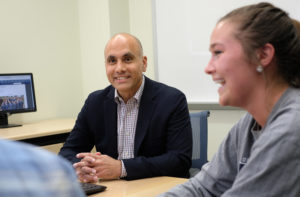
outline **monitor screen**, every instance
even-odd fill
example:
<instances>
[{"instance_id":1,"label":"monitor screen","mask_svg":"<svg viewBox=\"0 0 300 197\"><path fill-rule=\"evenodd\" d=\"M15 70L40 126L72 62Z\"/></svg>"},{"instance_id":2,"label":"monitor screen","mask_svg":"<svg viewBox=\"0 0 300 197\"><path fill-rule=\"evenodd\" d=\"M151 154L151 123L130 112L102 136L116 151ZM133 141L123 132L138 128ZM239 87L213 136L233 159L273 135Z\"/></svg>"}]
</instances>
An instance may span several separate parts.
<instances>
[{"instance_id":1,"label":"monitor screen","mask_svg":"<svg viewBox=\"0 0 300 197\"><path fill-rule=\"evenodd\" d=\"M32 73L15 73L13 74L0 74L0 117L1 115L0 125L7 124L7 117L9 114L36 111L36 105L34 89L33 77Z\"/></svg>"}]
</instances>

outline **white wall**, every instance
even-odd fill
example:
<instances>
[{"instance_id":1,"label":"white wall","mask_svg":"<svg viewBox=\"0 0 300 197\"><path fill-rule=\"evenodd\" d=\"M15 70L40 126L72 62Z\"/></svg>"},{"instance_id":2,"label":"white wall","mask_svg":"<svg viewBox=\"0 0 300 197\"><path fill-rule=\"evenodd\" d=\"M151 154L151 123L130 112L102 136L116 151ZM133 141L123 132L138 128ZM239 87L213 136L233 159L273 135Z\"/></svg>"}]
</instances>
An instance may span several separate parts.
<instances>
[{"instance_id":1,"label":"white wall","mask_svg":"<svg viewBox=\"0 0 300 197\"><path fill-rule=\"evenodd\" d=\"M238 7L253 3L257 3L262 0L245 0L241 1L235 0L229 0L225 1L221 0L202 1L196 0L153 0L154 4L155 28L155 36L157 45L156 49L157 71L157 79L162 82L175 86L182 90L185 94L189 103L218 103L218 96L217 92L219 85L212 82L210 75L205 74L204 70L211 56L208 50L210 35L212 30L219 19L230 11ZM300 20L300 14L299 10L300 4L300 0L265 0L280 7L288 12L290 16Z\"/></svg>"},{"instance_id":2,"label":"white wall","mask_svg":"<svg viewBox=\"0 0 300 197\"><path fill-rule=\"evenodd\" d=\"M111 35L120 32L129 32L140 38L144 48L144 54L148 56L148 67L146 75L155 80L155 70L153 52L153 40L152 9L151 0L25 0L0 0L0 22L1 26L0 47L0 73L19 72L33 72L36 92L38 111L33 113L15 114L8 119L12 123L27 123L45 119L67 117L76 117L83 104L84 100L91 91L103 88L108 85L104 64L104 46ZM228 131L244 112L236 110L212 110L209 119L208 154L209 160L221 141Z\"/></svg>"}]
</instances>

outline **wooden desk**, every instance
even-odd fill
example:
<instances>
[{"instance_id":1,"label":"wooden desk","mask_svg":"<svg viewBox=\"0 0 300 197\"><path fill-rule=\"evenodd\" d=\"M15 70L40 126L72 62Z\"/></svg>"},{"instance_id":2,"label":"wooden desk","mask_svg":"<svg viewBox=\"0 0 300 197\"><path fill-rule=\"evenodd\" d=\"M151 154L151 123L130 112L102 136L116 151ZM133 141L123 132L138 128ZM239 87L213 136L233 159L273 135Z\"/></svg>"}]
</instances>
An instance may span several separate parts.
<instances>
[{"instance_id":1,"label":"wooden desk","mask_svg":"<svg viewBox=\"0 0 300 197\"><path fill-rule=\"evenodd\" d=\"M17 127L8 128L0 129L0 137L7 139L14 140L22 141L36 145L42 146L64 142L75 123L75 119L57 119L55 120L47 120L29 124L25 124L21 126Z\"/></svg>"},{"instance_id":2,"label":"wooden desk","mask_svg":"<svg viewBox=\"0 0 300 197\"><path fill-rule=\"evenodd\" d=\"M152 178L149 178L130 181L120 180L100 181L99 184L107 186L107 189L103 192L91 195L88 197L152 197L167 191L171 188L179 184L181 184L187 181L188 179L183 178L169 177L156 177Z\"/></svg>"}]
</instances>

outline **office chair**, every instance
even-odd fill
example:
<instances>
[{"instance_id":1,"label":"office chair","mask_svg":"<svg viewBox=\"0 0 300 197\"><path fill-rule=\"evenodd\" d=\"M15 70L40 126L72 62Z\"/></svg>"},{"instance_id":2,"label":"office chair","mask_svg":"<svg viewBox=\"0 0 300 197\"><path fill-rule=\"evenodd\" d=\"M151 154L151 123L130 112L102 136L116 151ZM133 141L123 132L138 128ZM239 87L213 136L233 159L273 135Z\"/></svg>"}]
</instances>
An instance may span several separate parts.
<instances>
[{"instance_id":1,"label":"office chair","mask_svg":"<svg viewBox=\"0 0 300 197\"><path fill-rule=\"evenodd\" d=\"M202 165L206 163L207 161L207 140L208 136L207 131L207 118L210 114L210 111L203 111L195 113L190 113L190 118L192 129L193 141L192 162L192 166L190 170L190 175L191 177L197 174L201 169Z\"/></svg>"}]
</instances>

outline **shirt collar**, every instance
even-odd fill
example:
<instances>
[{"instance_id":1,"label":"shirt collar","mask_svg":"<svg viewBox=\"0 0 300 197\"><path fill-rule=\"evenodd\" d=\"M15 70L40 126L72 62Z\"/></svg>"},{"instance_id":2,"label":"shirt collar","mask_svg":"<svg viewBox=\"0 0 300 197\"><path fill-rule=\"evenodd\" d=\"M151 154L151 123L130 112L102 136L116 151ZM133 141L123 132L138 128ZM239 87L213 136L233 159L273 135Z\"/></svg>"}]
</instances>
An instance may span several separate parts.
<instances>
[{"instance_id":1,"label":"shirt collar","mask_svg":"<svg viewBox=\"0 0 300 197\"><path fill-rule=\"evenodd\" d=\"M140 103L141 98L143 91L145 82L145 78L143 74L142 83L140 87L133 97L129 100L134 99L138 102L136 103ZM115 103L116 101L119 105L121 101L123 101L122 97L119 95L117 89L115 89L114 97Z\"/></svg>"}]
</instances>

